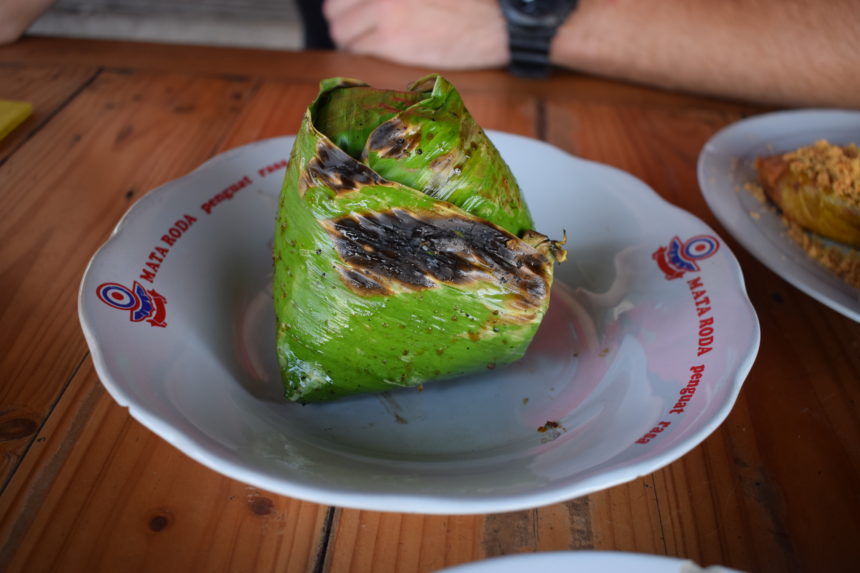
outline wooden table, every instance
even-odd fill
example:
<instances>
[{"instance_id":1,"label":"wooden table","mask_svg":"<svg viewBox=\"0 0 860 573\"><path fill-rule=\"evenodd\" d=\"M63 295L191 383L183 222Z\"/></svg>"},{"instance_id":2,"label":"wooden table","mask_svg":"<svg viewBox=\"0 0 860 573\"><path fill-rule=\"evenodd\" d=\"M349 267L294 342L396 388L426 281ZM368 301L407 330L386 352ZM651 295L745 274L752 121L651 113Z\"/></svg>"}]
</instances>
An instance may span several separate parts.
<instances>
[{"instance_id":1,"label":"wooden table","mask_svg":"<svg viewBox=\"0 0 860 573\"><path fill-rule=\"evenodd\" d=\"M185 174L215 154L255 140L296 131L301 114L324 76L355 76L381 87L401 88L426 71L338 53L291 53L56 39L28 39L0 49L0 98L32 101L35 114L0 144L0 570L173 571L423 571L504 554L573 549L615 550L675 556L752 571L838 571L860 562L860 326L801 293L756 261L721 228L705 204L696 180L696 158L703 144L719 128L764 108L662 92L562 72L543 82L518 81L499 71L448 74L482 126L543 139L577 155L616 166L644 180L665 198L714 226L739 258L763 329L760 353L729 418L704 443L664 469L623 485L548 507L503 514L464 516L433 516L372 512L322 506L257 490L200 466L135 421L109 397L97 378L76 315L76 294L86 263L131 203L155 186Z\"/></svg>"}]
</instances>

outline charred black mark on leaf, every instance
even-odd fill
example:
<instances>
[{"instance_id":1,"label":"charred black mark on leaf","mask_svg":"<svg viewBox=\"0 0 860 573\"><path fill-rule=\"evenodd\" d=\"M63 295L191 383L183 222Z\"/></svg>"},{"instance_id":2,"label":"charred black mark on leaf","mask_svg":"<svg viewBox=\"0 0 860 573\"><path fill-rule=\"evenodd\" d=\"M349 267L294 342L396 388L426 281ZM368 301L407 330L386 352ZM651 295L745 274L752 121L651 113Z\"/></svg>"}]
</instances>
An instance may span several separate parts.
<instances>
[{"instance_id":1,"label":"charred black mark on leaf","mask_svg":"<svg viewBox=\"0 0 860 573\"><path fill-rule=\"evenodd\" d=\"M410 130L404 122L398 118L394 118L383 123L373 131L368 142L368 151L377 153L380 157L393 158L401 158L410 154L420 144L420 132Z\"/></svg>"},{"instance_id":2,"label":"charred black mark on leaf","mask_svg":"<svg viewBox=\"0 0 860 573\"><path fill-rule=\"evenodd\" d=\"M344 192L358 189L363 186L384 184L385 182L379 175L369 168L351 157L340 149L326 142L320 142L317 147L317 154L308 164L307 168L308 186L321 186L329 188L337 192Z\"/></svg>"},{"instance_id":3,"label":"charred black mark on leaf","mask_svg":"<svg viewBox=\"0 0 860 573\"><path fill-rule=\"evenodd\" d=\"M348 287L355 292L368 295L380 295L389 296L393 294L391 290L385 287L357 271L351 268L340 269L342 278Z\"/></svg>"},{"instance_id":4,"label":"charred black mark on leaf","mask_svg":"<svg viewBox=\"0 0 860 573\"><path fill-rule=\"evenodd\" d=\"M348 286L359 294L375 294L392 293L395 285L412 290L422 290L436 287L440 284L465 285L477 280L491 280L504 285L514 298L513 305L527 310L540 305L547 293L550 267L550 261L539 252L502 229L484 221L455 216L442 216L431 213L414 214L400 209L362 215L353 214L325 222L324 226L333 238L339 255L348 268L340 273Z\"/></svg>"}]
</instances>

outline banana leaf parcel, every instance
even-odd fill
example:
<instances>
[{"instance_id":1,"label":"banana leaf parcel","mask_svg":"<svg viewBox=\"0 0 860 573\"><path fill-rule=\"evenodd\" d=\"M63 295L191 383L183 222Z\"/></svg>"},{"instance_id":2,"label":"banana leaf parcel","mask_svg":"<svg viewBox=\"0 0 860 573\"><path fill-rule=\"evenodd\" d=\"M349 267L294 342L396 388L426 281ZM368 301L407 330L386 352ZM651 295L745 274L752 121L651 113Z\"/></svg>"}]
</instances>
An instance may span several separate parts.
<instances>
[{"instance_id":1,"label":"banana leaf parcel","mask_svg":"<svg viewBox=\"0 0 860 573\"><path fill-rule=\"evenodd\" d=\"M335 78L322 81L318 97L309 106L296 137L279 202L274 245L273 294L277 325L277 353L287 398L301 403L329 400L348 395L420 385L428 381L502 367L522 357L547 310L554 263L565 258L561 244L536 232L515 178L489 139L469 114L455 88L441 76L429 76L402 92L376 89L355 80Z\"/></svg>"}]
</instances>

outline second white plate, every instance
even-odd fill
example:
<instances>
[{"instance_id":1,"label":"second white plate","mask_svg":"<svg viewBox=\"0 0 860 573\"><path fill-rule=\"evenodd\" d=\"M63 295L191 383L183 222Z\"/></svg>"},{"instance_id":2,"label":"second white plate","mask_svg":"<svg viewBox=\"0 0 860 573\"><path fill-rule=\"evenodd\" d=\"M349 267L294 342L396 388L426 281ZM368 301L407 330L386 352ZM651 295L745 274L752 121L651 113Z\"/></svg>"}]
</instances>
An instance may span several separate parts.
<instances>
[{"instance_id":1,"label":"second white plate","mask_svg":"<svg viewBox=\"0 0 860 573\"><path fill-rule=\"evenodd\" d=\"M771 270L796 287L831 308L856 321L860 321L860 293L809 257L806 252L786 235L785 226L773 210L764 206L744 189L745 184L758 181L753 164L756 157L786 152L825 138L835 144L860 143L860 112L837 110L795 110L752 117L728 126L713 136L703 148L698 161L698 178L704 197L717 218L742 245Z\"/></svg>"}]
</instances>

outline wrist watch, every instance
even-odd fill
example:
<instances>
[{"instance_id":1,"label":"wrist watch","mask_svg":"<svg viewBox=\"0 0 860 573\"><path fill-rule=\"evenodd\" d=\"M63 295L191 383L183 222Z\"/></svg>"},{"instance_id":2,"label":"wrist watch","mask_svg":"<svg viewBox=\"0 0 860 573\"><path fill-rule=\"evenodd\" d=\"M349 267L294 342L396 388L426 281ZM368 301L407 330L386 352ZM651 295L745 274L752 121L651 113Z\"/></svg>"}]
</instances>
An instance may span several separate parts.
<instances>
[{"instance_id":1,"label":"wrist watch","mask_svg":"<svg viewBox=\"0 0 860 573\"><path fill-rule=\"evenodd\" d=\"M507 24L510 53L509 72L517 76L529 78L543 78L549 75L551 68L549 54L552 41L558 28L578 5L578 0L499 0L501 8Z\"/></svg>"}]
</instances>

